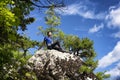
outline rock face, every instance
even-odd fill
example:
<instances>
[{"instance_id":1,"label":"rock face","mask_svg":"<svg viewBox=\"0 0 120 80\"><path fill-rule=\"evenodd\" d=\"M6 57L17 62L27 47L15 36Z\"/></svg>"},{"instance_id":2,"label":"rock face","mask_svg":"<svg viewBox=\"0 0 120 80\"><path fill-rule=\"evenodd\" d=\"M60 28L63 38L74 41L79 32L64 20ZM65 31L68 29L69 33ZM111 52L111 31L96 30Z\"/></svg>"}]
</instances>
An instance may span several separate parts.
<instances>
[{"instance_id":1,"label":"rock face","mask_svg":"<svg viewBox=\"0 0 120 80\"><path fill-rule=\"evenodd\" d=\"M34 71L34 72L37 76L38 80L85 80L81 78L79 73L79 69L82 64L83 64L81 59L79 57L72 55L74 54L64 53L54 50L40 50L36 52L28 61L28 68L33 71Z\"/></svg>"}]
</instances>

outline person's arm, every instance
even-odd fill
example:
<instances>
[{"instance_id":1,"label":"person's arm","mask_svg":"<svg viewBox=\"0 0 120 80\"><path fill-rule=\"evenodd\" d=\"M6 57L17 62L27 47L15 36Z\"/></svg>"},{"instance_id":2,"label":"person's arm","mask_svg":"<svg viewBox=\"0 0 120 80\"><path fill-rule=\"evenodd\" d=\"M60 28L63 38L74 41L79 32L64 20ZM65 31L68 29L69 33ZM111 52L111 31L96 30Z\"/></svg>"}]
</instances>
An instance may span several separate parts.
<instances>
[{"instance_id":1,"label":"person's arm","mask_svg":"<svg viewBox=\"0 0 120 80\"><path fill-rule=\"evenodd\" d=\"M46 44L45 39L42 43L42 46L46 46Z\"/></svg>"},{"instance_id":2,"label":"person's arm","mask_svg":"<svg viewBox=\"0 0 120 80\"><path fill-rule=\"evenodd\" d=\"M41 45L38 50L40 50L44 45L45 47L46 43L44 39L43 42L42 41Z\"/></svg>"}]
</instances>

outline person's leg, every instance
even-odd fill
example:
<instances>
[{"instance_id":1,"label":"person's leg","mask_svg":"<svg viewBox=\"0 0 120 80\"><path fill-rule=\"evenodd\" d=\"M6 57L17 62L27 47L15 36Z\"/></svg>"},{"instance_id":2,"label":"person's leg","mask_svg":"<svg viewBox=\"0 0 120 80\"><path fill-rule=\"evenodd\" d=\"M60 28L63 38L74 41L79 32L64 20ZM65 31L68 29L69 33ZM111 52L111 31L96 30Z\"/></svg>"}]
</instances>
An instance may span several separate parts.
<instances>
[{"instance_id":1,"label":"person's leg","mask_svg":"<svg viewBox=\"0 0 120 80\"><path fill-rule=\"evenodd\" d=\"M63 52L62 48L61 47L59 42L57 41L51 45L53 49Z\"/></svg>"},{"instance_id":2,"label":"person's leg","mask_svg":"<svg viewBox=\"0 0 120 80\"><path fill-rule=\"evenodd\" d=\"M61 48L59 41L54 42L51 46L54 47L59 46L57 47Z\"/></svg>"},{"instance_id":3,"label":"person's leg","mask_svg":"<svg viewBox=\"0 0 120 80\"><path fill-rule=\"evenodd\" d=\"M47 46L47 49L51 50L52 48L52 46Z\"/></svg>"},{"instance_id":4,"label":"person's leg","mask_svg":"<svg viewBox=\"0 0 120 80\"><path fill-rule=\"evenodd\" d=\"M61 49L60 45L58 41L54 42L56 43L51 44L51 46L47 46L47 49L51 49L50 50L52 49L59 50Z\"/></svg>"}]
</instances>

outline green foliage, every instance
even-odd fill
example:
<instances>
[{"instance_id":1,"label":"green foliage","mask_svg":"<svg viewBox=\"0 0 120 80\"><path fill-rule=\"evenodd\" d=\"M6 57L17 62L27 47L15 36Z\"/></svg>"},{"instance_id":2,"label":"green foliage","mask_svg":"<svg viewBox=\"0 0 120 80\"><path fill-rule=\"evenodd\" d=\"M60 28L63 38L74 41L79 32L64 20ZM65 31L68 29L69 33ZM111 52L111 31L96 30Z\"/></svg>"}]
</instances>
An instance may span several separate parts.
<instances>
[{"instance_id":1,"label":"green foliage","mask_svg":"<svg viewBox=\"0 0 120 80\"><path fill-rule=\"evenodd\" d=\"M42 43L32 40L31 41L28 37L22 36L21 35L17 42L16 46L21 50L22 50L24 54L22 55L25 56L26 56L26 54L28 50L28 49L33 48L36 46L40 46L41 44Z\"/></svg>"},{"instance_id":2,"label":"green foliage","mask_svg":"<svg viewBox=\"0 0 120 80\"><path fill-rule=\"evenodd\" d=\"M0 17L0 24L4 23L4 26L13 26L11 25L15 24L15 18L16 18L13 13L11 13L9 9L4 8L0 8L0 14L1 12Z\"/></svg>"},{"instance_id":3,"label":"green foliage","mask_svg":"<svg viewBox=\"0 0 120 80\"><path fill-rule=\"evenodd\" d=\"M17 25L16 23L18 22L16 20L17 18L14 13L11 12L8 6L9 5L7 4L12 5L14 2L10 0L1 0L0 3L0 24L1 24L5 25L1 27L3 27L7 26L8 28L8 26Z\"/></svg>"},{"instance_id":4,"label":"green foliage","mask_svg":"<svg viewBox=\"0 0 120 80\"><path fill-rule=\"evenodd\" d=\"M50 7L46 12L46 16L45 19L47 25L51 27L55 27L59 25L60 25L60 17L56 14L54 10L54 6Z\"/></svg>"},{"instance_id":5,"label":"green foliage","mask_svg":"<svg viewBox=\"0 0 120 80\"><path fill-rule=\"evenodd\" d=\"M63 44L65 48L65 49L70 50L74 51L73 52L80 47L80 40L77 36L71 35L64 35L63 41L64 43Z\"/></svg>"},{"instance_id":6,"label":"green foliage","mask_svg":"<svg viewBox=\"0 0 120 80\"><path fill-rule=\"evenodd\" d=\"M47 36L47 32L50 31L52 31L53 35L53 37L58 33L59 29L53 27L49 27L45 29L41 26L37 29L40 31L38 34L42 34L43 36Z\"/></svg>"},{"instance_id":7,"label":"green foliage","mask_svg":"<svg viewBox=\"0 0 120 80\"><path fill-rule=\"evenodd\" d=\"M43 36L47 36L47 32L50 31L53 33L53 37L52 35L54 41L56 38L60 38L58 37L58 33L61 31L57 28L56 27L60 25L60 18L56 13L54 9L54 6L51 6L46 12L45 21L46 23L49 27L45 29L42 29L44 28L40 26L38 29L40 30L39 34L40 32Z\"/></svg>"},{"instance_id":8,"label":"green foliage","mask_svg":"<svg viewBox=\"0 0 120 80\"><path fill-rule=\"evenodd\" d=\"M96 74L96 75L98 79L99 80L103 80L110 77L110 75L109 74L105 74L105 72L99 72L97 73Z\"/></svg>"},{"instance_id":9,"label":"green foliage","mask_svg":"<svg viewBox=\"0 0 120 80\"><path fill-rule=\"evenodd\" d=\"M56 23L57 20L54 19L57 19L52 16L56 16L53 8L55 7L53 7L51 8L47 11L47 16L45 18L46 24L50 26L49 27L45 29L42 28L44 27L39 27L39 29L42 35L47 36L47 34L45 34L49 31L52 31L53 35L53 39L55 40L59 40L61 43L62 47L66 50L70 51L81 58L83 62L83 63L79 70L79 75L82 76L83 76L83 80L86 78L84 77L90 77L91 75L93 76L92 79L102 80L109 77L109 75L106 75L103 73L102 72L98 73L95 75L94 71L96 68L98 64L98 61L94 59L96 56L96 52L94 51L93 42L94 41L92 41L88 38L84 38L80 39L78 36L65 34L63 31L55 27L55 26L59 26L57 25L55 25L54 22Z\"/></svg>"},{"instance_id":10,"label":"green foliage","mask_svg":"<svg viewBox=\"0 0 120 80\"><path fill-rule=\"evenodd\" d=\"M13 57L12 50L13 52L12 46L8 44L3 45L5 46L1 45L0 46L0 61L1 65L0 63L0 68L2 68L4 64L9 62L10 60L11 62L11 57Z\"/></svg>"},{"instance_id":11,"label":"green foliage","mask_svg":"<svg viewBox=\"0 0 120 80\"><path fill-rule=\"evenodd\" d=\"M23 55L22 57L23 53L18 51L13 51L13 58L12 58L10 62L9 60L9 63L4 64L0 71L0 79L3 80L27 80L25 79L33 80L37 80L35 74L34 73L29 71L24 68L24 67L26 64L28 60L31 56L32 55L28 54L27 55L24 59ZM27 74L28 74L29 72L30 76L26 75Z\"/></svg>"},{"instance_id":12,"label":"green foliage","mask_svg":"<svg viewBox=\"0 0 120 80\"><path fill-rule=\"evenodd\" d=\"M0 64L0 80L27 80L27 78L25 74L20 74L19 69L24 68L24 66L26 63L29 57L31 57L27 52L28 49L33 47L37 45L39 45L39 43L35 41L29 39L29 38L21 36L17 33L18 29L26 30L26 25L29 24L34 21L34 19L30 17L26 17L30 12L32 10L30 6L33 6L30 4L24 3L23 1L19 0L0 0ZM24 73L29 72L29 71L23 69L23 71ZM21 52L22 49L25 52ZM22 56L25 55L24 57Z\"/></svg>"},{"instance_id":13,"label":"green foliage","mask_svg":"<svg viewBox=\"0 0 120 80\"><path fill-rule=\"evenodd\" d=\"M40 0L36 0L30 1L32 0L0 0L0 64L0 80L37 80L36 76L35 76L34 72L31 72L25 69L24 70L24 66L31 55L29 55L28 50L29 49L42 44L36 41L30 40L28 37L22 36L21 35L17 33L19 29L23 31L27 29L27 24L30 24L36 20L32 17L29 17L30 12L34 10L33 4L34 5L35 5L33 1L38 2ZM51 21L56 20L54 21L57 21L52 24L49 20L48 23L49 24L53 26L57 26L59 23L59 18L55 16L52 16L54 15L46 17L48 18L52 17ZM45 13L48 14L50 14L51 15L49 11Z\"/></svg>"},{"instance_id":14,"label":"green foliage","mask_svg":"<svg viewBox=\"0 0 120 80\"><path fill-rule=\"evenodd\" d=\"M18 30L20 27L23 31L27 29L27 26L26 25L31 23L35 21L36 20L32 17L27 16L31 13L30 12L34 10L34 8L31 3L28 2L27 4L24 0L23 1L19 0L13 0L14 4L8 4L11 6L9 6L12 13L13 11L15 17L16 16L17 17L16 22L17 20L17 25L19 25L19 28L17 27Z\"/></svg>"},{"instance_id":15,"label":"green foliage","mask_svg":"<svg viewBox=\"0 0 120 80\"><path fill-rule=\"evenodd\" d=\"M51 6L46 12L45 21L46 23L49 27L45 29L42 28L44 27L39 27L39 29L42 34L42 35L46 36L48 34L45 34L49 31L51 31L53 34L53 40L57 37L59 37L55 34L58 34L59 30L60 29L55 28L60 25L60 18L56 13L54 10L54 6Z\"/></svg>"},{"instance_id":16,"label":"green foliage","mask_svg":"<svg viewBox=\"0 0 120 80\"><path fill-rule=\"evenodd\" d=\"M82 75L84 71L85 72L88 74L91 73L91 70L88 66L82 65L79 70L79 71Z\"/></svg>"},{"instance_id":17,"label":"green foliage","mask_svg":"<svg viewBox=\"0 0 120 80\"><path fill-rule=\"evenodd\" d=\"M24 66L25 65L27 61L31 56L27 51L29 51L27 50L36 46L40 46L41 44L41 43L29 39L28 37L22 36L16 32L20 29L23 30L23 31L27 29L26 25L29 24L30 24L36 20L32 17L30 17L28 16L32 10L34 10L33 4L28 0L28 2L27 2L23 0L0 0L0 64L0 80L37 80L36 75L32 72L25 69ZM76 51L77 53L77 55L82 59L84 64L81 66L79 70L80 74L84 76L84 73L93 73L94 70L97 66L97 61L94 60L96 54L93 47L93 41L92 41L87 38L80 39L80 38L74 35L68 35L66 34L62 31L55 27L60 25L60 17L55 13L54 8L56 6L52 6L46 11L46 15L45 19L46 23L49 27L50 28L44 29L41 26L39 29L44 36L46 35L46 32L51 31L53 32L53 36L54 40L59 40L64 47L65 49L70 50L75 53ZM102 73L97 73L96 75L99 80L103 80L103 78L105 78L109 77L107 74L107 76ZM34 0L36 1L38 0Z\"/></svg>"}]
</instances>

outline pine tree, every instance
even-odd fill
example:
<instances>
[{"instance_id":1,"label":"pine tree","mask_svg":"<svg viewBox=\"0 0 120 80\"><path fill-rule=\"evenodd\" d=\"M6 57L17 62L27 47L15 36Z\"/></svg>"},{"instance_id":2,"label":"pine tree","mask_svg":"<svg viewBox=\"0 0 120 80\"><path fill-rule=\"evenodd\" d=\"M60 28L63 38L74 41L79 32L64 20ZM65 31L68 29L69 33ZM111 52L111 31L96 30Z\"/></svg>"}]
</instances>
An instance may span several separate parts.
<instances>
[{"instance_id":1,"label":"pine tree","mask_svg":"<svg viewBox=\"0 0 120 80\"><path fill-rule=\"evenodd\" d=\"M56 16L55 12L54 11L54 7L50 8L47 12L47 14L45 18L46 23L49 27L45 29L44 30L41 26L39 29L44 36L47 31L51 31L55 34L53 34L54 38L60 40L61 42L62 47L66 50L71 51L73 54L74 52L74 55L78 56L82 59L83 63L79 70L79 74L82 80L86 80L87 77L91 77L92 79L93 80L102 80L109 77L109 75L105 75L104 72L99 72L95 74L94 71L97 67L98 63L98 60L95 60L96 54L96 53L93 46L93 41L92 41L88 38L86 38L80 39L78 36L66 34L61 30L55 27L58 26L60 24L60 20L59 20L60 18ZM74 75L71 76L75 77Z\"/></svg>"},{"instance_id":2,"label":"pine tree","mask_svg":"<svg viewBox=\"0 0 120 80\"><path fill-rule=\"evenodd\" d=\"M31 55L27 52L29 48L30 48L41 45L41 43L32 40L27 37L24 36L20 34L18 34L18 30L24 31L27 30L27 25L30 24L36 20L32 17L29 17L30 12L34 10L36 7L39 8L47 8L52 7L49 5L53 4L55 8L56 7L61 7L64 5L59 5L56 1L51 1L54 2L56 3L50 3L52 2L48 0L44 0L45 2L45 4L40 4L42 3L41 0L0 0L0 80L27 80L27 79L31 80L35 80L37 79L33 78L35 74L32 72L27 71L24 69L24 65L25 65L28 59ZM19 69L23 69L22 72L19 72ZM61 4L63 2L59 1L60 3ZM49 4L47 3L50 2Z\"/></svg>"},{"instance_id":3,"label":"pine tree","mask_svg":"<svg viewBox=\"0 0 120 80\"><path fill-rule=\"evenodd\" d=\"M26 15L29 15L30 11L31 11L30 6L33 6L28 4L26 5L22 3L24 2L20 1L6 0L0 0L0 63L1 61L0 68L0 80L18 80L20 79L20 75L18 71L18 68L22 68L27 61L28 60L28 56L30 56L30 54L28 54L25 50L28 50L29 48L34 46L34 44L38 44L37 43L29 39L24 37L17 33L18 29L24 30L26 29L26 25L29 24L34 21L33 18L25 18ZM22 55L25 53L27 56L25 58L20 55ZM23 20L24 21L26 21L22 24L24 25L21 25ZM21 51L22 48L24 51L24 52ZM25 76L23 73L24 77L25 79ZM19 57L14 57L17 56ZM23 5L25 6L22 6ZM22 45L23 44L25 45Z\"/></svg>"}]
</instances>

